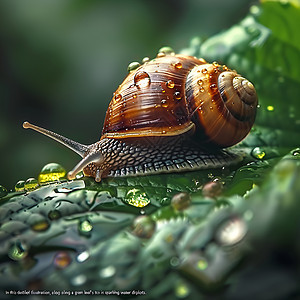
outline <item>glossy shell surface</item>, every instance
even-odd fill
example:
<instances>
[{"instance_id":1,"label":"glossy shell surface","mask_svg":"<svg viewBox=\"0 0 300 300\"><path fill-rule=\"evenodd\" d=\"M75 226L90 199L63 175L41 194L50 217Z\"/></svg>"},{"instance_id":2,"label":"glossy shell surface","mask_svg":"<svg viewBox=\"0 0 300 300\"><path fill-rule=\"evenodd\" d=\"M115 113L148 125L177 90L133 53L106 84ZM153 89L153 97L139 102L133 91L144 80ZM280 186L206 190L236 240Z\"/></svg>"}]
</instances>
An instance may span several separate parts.
<instances>
[{"instance_id":1,"label":"glossy shell surface","mask_svg":"<svg viewBox=\"0 0 300 300\"><path fill-rule=\"evenodd\" d=\"M204 143L211 143L224 148L235 144L241 140L248 134L255 119L257 100L254 88L251 83L236 73L215 63L209 64L205 60L183 55L166 55L154 59L131 71L116 91L108 107L103 129L102 138L129 138L149 136L176 136L194 130L198 140ZM248 98L243 96L246 89L249 93ZM244 97L246 101L240 99Z\"/></svg>"}]
</instances>

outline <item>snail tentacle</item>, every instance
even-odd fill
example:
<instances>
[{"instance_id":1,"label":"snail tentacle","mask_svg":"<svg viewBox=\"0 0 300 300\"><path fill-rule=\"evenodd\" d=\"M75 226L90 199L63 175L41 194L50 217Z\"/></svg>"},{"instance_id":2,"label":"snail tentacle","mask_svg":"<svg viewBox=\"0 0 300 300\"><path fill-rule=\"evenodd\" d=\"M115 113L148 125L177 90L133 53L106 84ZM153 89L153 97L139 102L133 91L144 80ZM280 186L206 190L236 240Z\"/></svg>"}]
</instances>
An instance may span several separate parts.
<instances>
[{"instance_id":1,"label":"snail tentacle","mask_svg":"<svg viewBox=\"0 0 300 300\"><path fill-rule=\"evenodd\" d=\"M89 149L89 146L81 144L75 141L58 134L51 131L35 125L25 121L23 124L23 128L28 129L28 128L36 131L44 135L49 137L54 140L62 144L81 156L82 158L86 154Z\"/></svg>"}]
</instances>

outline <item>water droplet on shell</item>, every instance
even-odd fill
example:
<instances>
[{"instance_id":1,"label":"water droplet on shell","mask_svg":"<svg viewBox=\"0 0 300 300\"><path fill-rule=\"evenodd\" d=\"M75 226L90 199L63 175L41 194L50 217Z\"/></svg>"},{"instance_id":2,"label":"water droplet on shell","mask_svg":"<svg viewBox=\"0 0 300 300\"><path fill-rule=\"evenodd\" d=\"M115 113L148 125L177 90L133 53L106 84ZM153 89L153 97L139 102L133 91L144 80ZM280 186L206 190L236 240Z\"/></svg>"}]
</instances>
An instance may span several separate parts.
<instances>
[{"instance_id":1,"label":"water droplet on shell","mask_svg":"<svg viewBox=\"0 0 300 300\"><path fill-rule=\"evenodd\" d=\"M151 82L150 77L148 73L143 71L139 71L141 72L137 72L134 77L134 82L137 88L145 88L149 86Z\"/></svg>"},{"instance_id":2,"label":"water droplet on shell","mask_svg":"<svg viewBox=\"0 0 300 300\"><path fill-rule=\"evenodd\" d=\"M140 65L140 63L135 61L136 62L132 62L128 65L127 69L129 73L130 72L137 69Z\"/></svg>"}]
</instances>

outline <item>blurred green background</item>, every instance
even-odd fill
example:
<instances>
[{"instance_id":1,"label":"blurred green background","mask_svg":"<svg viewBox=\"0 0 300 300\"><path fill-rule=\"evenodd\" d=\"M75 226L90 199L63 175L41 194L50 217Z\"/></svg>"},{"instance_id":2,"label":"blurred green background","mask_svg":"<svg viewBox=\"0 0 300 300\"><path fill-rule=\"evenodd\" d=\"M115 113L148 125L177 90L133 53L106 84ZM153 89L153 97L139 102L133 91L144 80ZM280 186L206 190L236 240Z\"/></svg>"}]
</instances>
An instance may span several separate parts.
<instances>
[{"instance_id":1,"label":"blurred green background","mask_svg":"<svg viewBox=\"0 0 300 300\"><path fill-rule=\"evenodd\" d=\"M248 0L213 0L209 1L199 0L156 0L148 1L134 0L128 1L88 0L54 0L50 1L33 0L15 1L9 0L0 2L0 89L1 101L0 120L1 184L12 189L18 180L36 177L43 166L50 162L58 162L69 170L79 161L78 156L62 146L32 131L25 131L21 124L26 120L86 144L96 143L100 136L107 107L113 93L126 75L128 64L132 61L140 61L146 56L153 58L160 47L167 45L178 51L188 46L191 39L195 36L199 36L203 39L228 28L242 19L247 13L250 6L257 2Z\"/></svg>"}]
</instances>

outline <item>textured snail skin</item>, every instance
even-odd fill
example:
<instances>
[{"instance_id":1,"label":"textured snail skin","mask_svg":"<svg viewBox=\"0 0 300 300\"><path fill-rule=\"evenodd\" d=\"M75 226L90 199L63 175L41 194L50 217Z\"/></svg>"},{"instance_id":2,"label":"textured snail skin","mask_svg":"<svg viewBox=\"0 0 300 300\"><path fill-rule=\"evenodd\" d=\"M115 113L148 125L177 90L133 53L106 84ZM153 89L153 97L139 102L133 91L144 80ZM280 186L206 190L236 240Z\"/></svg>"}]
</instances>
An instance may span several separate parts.
<instances>
[{"instance_id":1,"label":"textured snail skin","mask_svg":"<svg viewBox=\"0 0 300 300\"><path fill-rule=\"evenodd\" d=\"M85 175L94 177L99 182L102 178L112 176L130 176L166 172L185 171L208 168L213 168L231 165L242 159L242 155L220 149L236 144L242 140L249 132L254 122L257 104L257 97L253 85L247 80L225 66L221 66L216 63L208 64L205 60L183 55L164 54L131 71L116 91L110 103L108 108L100 141L88 146L80 144L50 131L25 122L22 127L36 130L60 142L84 157L69 174L69 178L73 179L77 173L83 169Z\"/></svg>"}]
</instances>

